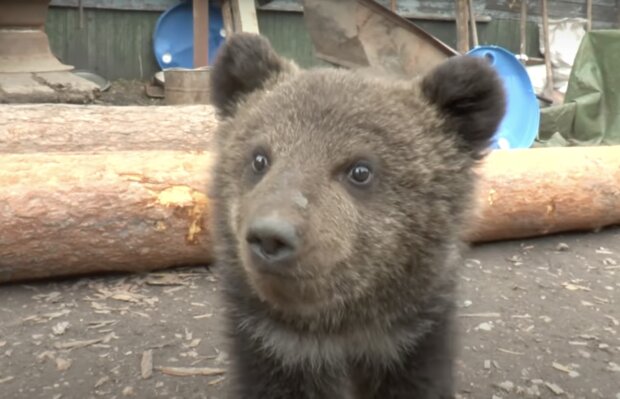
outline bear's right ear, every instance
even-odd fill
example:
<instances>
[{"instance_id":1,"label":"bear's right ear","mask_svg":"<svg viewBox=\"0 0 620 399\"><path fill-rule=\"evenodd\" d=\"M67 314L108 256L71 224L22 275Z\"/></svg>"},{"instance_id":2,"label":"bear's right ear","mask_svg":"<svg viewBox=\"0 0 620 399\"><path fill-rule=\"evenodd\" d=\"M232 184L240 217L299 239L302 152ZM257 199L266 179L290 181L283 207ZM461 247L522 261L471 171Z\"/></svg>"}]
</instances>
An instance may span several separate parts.
<instances>
[{"instance_id":1,"label":"bear's right ear","mask_svg":"<svg viewBox=\"0 0 620 399\"><path fill-rule=\"evenodd\" d=\"M506 109L506 97L502 80L486 59L465 55L452 57L433 69L423 79L421 85L422 91L427 99L436 106L449 123L450 129L459 136L463 145L474 158L480 158L483 152L487 149L494 134L503 119Z\"/></svg>"},{"instance_id":2,"label":"bear's right ear","mask_svg":"<svg viewBox=\"0 0 620 399\"><path fill-rule=\"evenodd\" d=\"M243 97L257 90L266 89L277 82L278 78L284 74L290 74L297 71L296 64L279 56L274 50L267 39L257 34L245 33L236 33L229 37L219 51L212 70L210 79L211 93L211 101L221 116L231 116L235 114L237 106Z\"/></svg>"}]
</instances>

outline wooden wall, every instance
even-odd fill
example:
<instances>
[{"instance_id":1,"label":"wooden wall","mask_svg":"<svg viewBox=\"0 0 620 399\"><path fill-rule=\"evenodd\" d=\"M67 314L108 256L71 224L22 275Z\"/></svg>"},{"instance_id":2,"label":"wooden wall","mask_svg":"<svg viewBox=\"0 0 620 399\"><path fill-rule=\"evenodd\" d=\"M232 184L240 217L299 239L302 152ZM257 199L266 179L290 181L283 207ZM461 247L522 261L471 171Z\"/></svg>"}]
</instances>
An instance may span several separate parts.
<instances>
[{"instance_id":1,"label":"wooden wall","mask_svg":"<svg viewBox=\"0 0 620 399\"><path fill-rule=\"evenodd\" d=\"M81 28L78 9L74 5L78 0L52 0L53 7L49 10L46 27L53 53L63 62L95 72L109 79L150 79L159 69L152 50L152 36L157 19L163 10L176 0L82 0L85 7ZM271 40L274 46L280 53L295 60L303 67L325 64L313 56L313 48L300 11L301 0L274 0L270 5L261 9L258 13L260 31ZM518 20L519 0L475 0L476 14L482 17L478 25L480 44L496 44L515 52L519 51L519 25ZM453 1L444 0L434 1L398 0L399 12L409 18L424 15L424 19L411 19L416 23L451 46L456 47L456 32L453 17ZM593 0L594 28L617 27L618 8L617 4L620 0ZM550 0L550 13L552 17L573 17L580 16L586 1ZM537 24L538 0L530 0L530 19L527 26L528 34L527 52L531 56L538 56L538 28ZM390 0L379 0L386 3Z\"/></svg>"}]
</instances>

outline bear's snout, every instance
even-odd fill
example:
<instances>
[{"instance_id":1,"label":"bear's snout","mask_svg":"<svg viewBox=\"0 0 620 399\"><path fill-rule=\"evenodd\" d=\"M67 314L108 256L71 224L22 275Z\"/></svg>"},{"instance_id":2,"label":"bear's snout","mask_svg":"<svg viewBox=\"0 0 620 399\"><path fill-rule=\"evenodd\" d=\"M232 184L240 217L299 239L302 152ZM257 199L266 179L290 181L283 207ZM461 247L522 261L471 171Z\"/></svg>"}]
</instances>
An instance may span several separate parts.
<instances>
[{"instance_id":1,"label":"bear's snout","mask_svg":"<svg viewBox=\"0 0 620 399\"><path fill-rule=\"evenodd\" d=\"M290 270L296 259L300 245L300 240L292 223L283 218L272 216L270 217L260 217L252 220L247 229L246 240L253 265L258 271L275 274L285 274L290 273Z\"/></svg>"}]
</instances>

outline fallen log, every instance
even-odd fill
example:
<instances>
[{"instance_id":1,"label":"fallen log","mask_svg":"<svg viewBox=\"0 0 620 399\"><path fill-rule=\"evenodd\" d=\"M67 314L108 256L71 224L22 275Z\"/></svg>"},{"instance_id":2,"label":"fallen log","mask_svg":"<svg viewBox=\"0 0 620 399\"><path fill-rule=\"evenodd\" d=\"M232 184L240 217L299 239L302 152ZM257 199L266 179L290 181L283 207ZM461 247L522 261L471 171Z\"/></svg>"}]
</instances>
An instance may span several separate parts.
<instances>
[{"instance_id":1,"label":"fallen log","mask_svg":"<svg viewBox=\"0 0 620 399\"><path fill-rule=\"evenodd\" d=\"M211 260L209 235L206 226L209 206L206 191L211 155L201 152L137 151L135 152L0 154L0 269L0 282L109 271L146 271L180 265L208 264Z\"/></svg>"},{"instance_id":2,"label":"fallen log","mask_svg":"<svg viewBox=\"0 0 620 399\"><path fill-rule=\"evenodd\" d=\"M0 148L0 282L46 277L107 271L130 271L153 270L178 265L207 264L211 259L205 221L209 214L206 187L211 156L208 152L192 152L188 149L208 147L210 134L216 123L210 106L149 107L98 107L26 105L0 107ZM593 230L620 222L620 146L547 148L493 152L480 166L479 212L464 237L470 243L530 237L571 230ZM135 147L149 151L126 151ZM180 151L155 151L170 148Z\"/></svg>"},{"instance_id":3,"label":"fallen log","mask_svg":"<svg viewBox=\"0 0 620 399\"><path fill-rule=\"evenodd\" d=\"M211 135L217 124L214 108L206 105L162 106L110 106L54 104L30 104L26 105L0 105L0 153L60 152L83 151L102 151L181 150L186 151L207 149Z\"/></svg>"},{"instance_id":4,"label":"fallen log","mask_svg":"<svg viewBox=\"0 0 620 399\"><path fill-rule=\"evenodd\" d=\"M532 237L567 231L593 231L612 225L620 224L620 146L600 146L594 147L541 148L522 150L493 151L480 166L479 173L482 178L478 193L479 208L470 228L464 236L468 242L482 242Z\"/></svg>"}]
</instances>

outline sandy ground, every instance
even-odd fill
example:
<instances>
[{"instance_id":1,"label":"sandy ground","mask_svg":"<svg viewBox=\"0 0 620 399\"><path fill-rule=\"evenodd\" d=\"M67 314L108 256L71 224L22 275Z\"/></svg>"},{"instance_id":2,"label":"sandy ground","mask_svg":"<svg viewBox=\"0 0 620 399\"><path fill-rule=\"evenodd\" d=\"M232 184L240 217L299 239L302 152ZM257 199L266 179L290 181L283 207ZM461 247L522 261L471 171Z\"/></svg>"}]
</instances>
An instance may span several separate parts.
<instances>
[{"instance_id":1,"label":"sandy ground","mask_svg":"<svg viewBox=\"0 0 620 399\"><path fill-rule=\"evenodd\" d=\"M0 398L184 398L224 398L223 389L226 385L227 355L221 332L222 309L218 296L218 281L208 267L195 267L148 274L101 276L0 286ZM461 271L460 325L462 350L458 362L459 398L595 398L620 399L620 229L610 229L599 233L555 236L530 240L482 245L472 249Z\"/></svg>"}]
</instances>

